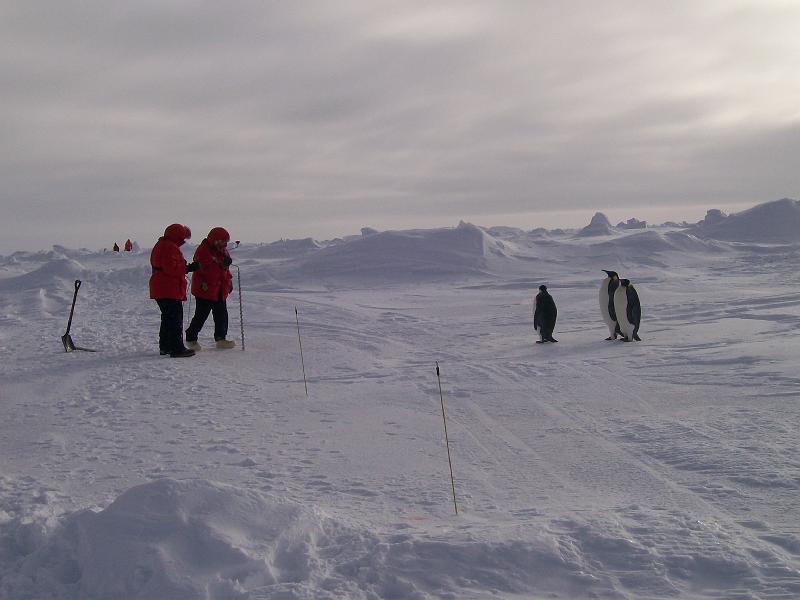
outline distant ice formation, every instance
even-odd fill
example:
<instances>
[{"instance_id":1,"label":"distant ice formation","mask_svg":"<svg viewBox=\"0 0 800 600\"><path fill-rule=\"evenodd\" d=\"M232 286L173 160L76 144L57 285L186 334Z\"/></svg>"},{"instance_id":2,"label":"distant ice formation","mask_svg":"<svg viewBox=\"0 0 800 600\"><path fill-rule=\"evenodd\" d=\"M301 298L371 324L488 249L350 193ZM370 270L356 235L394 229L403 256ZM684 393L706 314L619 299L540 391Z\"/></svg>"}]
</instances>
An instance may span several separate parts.
<instances>
[{"instance_id":1,"label":"distant ice formation","mask_svg":"<svg viewBox=\"0 0 800 600\"><path fill-rule=\"evenodd\" d=\"M589 224L578 232L578 235L582 237L610 235L614 232L614 229L606 215L598 211L592 218Z\"/></svg>"}]
</instances>

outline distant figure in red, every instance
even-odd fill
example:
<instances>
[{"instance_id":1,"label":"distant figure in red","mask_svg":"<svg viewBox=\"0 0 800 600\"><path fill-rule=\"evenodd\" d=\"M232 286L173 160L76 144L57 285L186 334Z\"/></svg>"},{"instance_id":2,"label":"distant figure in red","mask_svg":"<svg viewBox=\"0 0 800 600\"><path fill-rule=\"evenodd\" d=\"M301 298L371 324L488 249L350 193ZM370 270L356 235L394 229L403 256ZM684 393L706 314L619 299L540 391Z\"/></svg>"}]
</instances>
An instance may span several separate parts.
<instances>
[{"instance_id":1,"label":"distant figure in red","mask_svg":"<svg viewBox=\"0 0 800 600\"><path fill-rule=\"evenodd\" d=\"M226 300L233 288L232 277L229 268L232 262L227 246L230 239L229 233L223 227L214 227L195 251L194 258L201 266L192 276L191 294L196 297L195 314L186 333L186 346L199 351L201 347L197 340L198 335L210 313L213 313L214 325L214 337L217 348L226 349L235 347L235 341L226 339L228 328L228 316Z\"/></svg>"},{"instance_id":2,"label":"distant figure in red","mask_svg":"<svg viewBox=\"0 0 800 600\"><path fill-rule=\"evenodd\" d=\"M113 251L115 252L119 252L120 250L120 249L117 243L115 242L113 246Z\"/></svg>"},{"instance_id":3,"label":"distant figure in red","mask_svg":"<svg viewBox=\"0 0 800 600\"><path fill-rule=\"evenodd\" d=\"M159 346L161 355L168 354L172 357L189 357L194 355L194 351L186 348L182 339L183 308L182 303L186 298L186 273L195 271L200 265L196 262L187 264L179 247L192 236L189 228L180 224L172 224L166 228L164 234L153 247L150 257L152 272L149 284L150 297L156 301L161 311L161 324L159 334Z\"/></svg>"},{"instance_id":4,"label":"distant figure in red","mask_svg":"<svg viewBox=\"0 0 800 600\"><path fill-rule=\"evenodd\" d=\"M124 249L127 253L128 252L132 251L132 243L130 239L127 239L126 243L125 241Z\"/></svg>"}]
</instances>

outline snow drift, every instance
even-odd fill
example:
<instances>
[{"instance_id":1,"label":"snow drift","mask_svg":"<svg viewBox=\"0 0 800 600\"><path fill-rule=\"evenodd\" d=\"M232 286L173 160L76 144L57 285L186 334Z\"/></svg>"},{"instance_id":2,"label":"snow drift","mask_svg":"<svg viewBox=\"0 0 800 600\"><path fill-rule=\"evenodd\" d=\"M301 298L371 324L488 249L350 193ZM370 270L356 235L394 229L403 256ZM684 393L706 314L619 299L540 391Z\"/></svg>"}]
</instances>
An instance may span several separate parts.
<instances>
[{"instance_id":1,"label":"snow drift","mask_svg":"<svg viewBox=\"0 0 800 600\"><path fill-rule=\"evenodd\" d=\"M4 573L1 589L10 598L74 598L113 599L194 598L225 599L245 597L248 588L270 586L274 589L299 587L313 569L308 545L323 535L324 519L294 504L271 501L255 493L201 480L183 481L163 479L129 489L102 512L82 511L67 517L50 536L40 534L40 543L26 553L20 548L16 573Z\"/></svg>"},{"instance_id":2,"label":"snow drift","mask_svg":"<svg viewBox=\"0 0 800 600\"><path fill-rule=\"evenodd\" d=\"M301 239L283 239L264 245L260 245L251 251L250 255L254 257L265 258L280 258L298 256L319 249L320 245L316 241L311 238L305 238Z\"/></svg>"},{"instance_id":3,"label":"snow drift","mask_svg":"<svg viewBox=\"0 0 800 600\"><path fill-rule=\"evenodd\" d=\"M118 600L187 599L229 600L255 597L307 599L398 598L464 597L472 586L493 588L502 593L521 593L533 587L583 596L593 589L610 589L610 585L582 573L580 557L545 534L540 542L452 540L448 542L399 534L383 539L366 529L357 529L299 504L233 486L199 480L161 479L129 489L101 512L85 510L68 516L48 533L41 525L12 523L0 528L0 556L7 555L0 565L12 566L0 575L0 596L17 600L48 598L56 600Z\"/></svg>"},{"instance_id":4,"label":"snow drift","mask_svg":"<svg viewBox=\"0 0 800 600\"><path fill-rule=\"evenodd\" d=\"M747 210L726 217L723 213L710 211L706 218L696 226L695 231L700 236L721 240L766 243L793 243L800 242L800 201L785 198L780 200L764 203Z\"/></svg>"},{"instance_id":5,"label":"snow drift","mask_svg":"<svg viewBox=\"0 0 800 600\"><path fill-rule=\"evenodd\" d=\"M16 276L0 279L0 290L15 290L19 289L26 290L41 288L52 290L58 287L65 281L69 281L71 286L75 279L80 279L86 271L81 263L69 258L56 258L43 264L31 272Z\"/></svg>"},{"instance_id":6,"label":"snow drift","mask_svg":"<svg viewBox=\"0 0 800 600\"><path fill-rule=\"evenodd\" d=\"M320 249L276 270L276 277L284 279L339 280L380 282L461 278L486 273L491 257L504 257L504 244L474 225L462 222L455 228L445 228L426 230L389 231L377 232L347 240Z\"/></svg>"},{"instance_id":7,"label":"snow drift","mask_svg":"<svg viewBox=\"0 0 800 600\"><path fill-rule=\"evenodd\" d=\"M688 233L675 231L662 233L654 230L619 237L606 241L594 244L589 247L599 252L608 251L612 249L625 251L632 261L638 257L673 251L689 251L701 253L717 253L724 250L717 242L700 239Z\"/></svg>"}]
</instances>

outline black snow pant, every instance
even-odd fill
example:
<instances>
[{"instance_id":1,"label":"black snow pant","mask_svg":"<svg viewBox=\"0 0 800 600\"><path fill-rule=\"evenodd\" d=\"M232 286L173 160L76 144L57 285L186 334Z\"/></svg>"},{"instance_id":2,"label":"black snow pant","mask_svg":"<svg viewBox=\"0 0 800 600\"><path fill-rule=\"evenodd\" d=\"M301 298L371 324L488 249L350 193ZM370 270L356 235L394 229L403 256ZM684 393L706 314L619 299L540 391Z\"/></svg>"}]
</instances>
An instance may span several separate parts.
<instances>
[{"instance_id":1,"label":"black snow pant","mask_svg":"<svg viewBox=\"0 0 800 600\"><path fill-rule=\"evenodd\" d=\"M198 335L205 323L210 313L213 313L214 326L214 341L225 340L228 330L228 312L225 300L213 301L195 297L196 302L195 313L189 327L186 331L186 341L197 341Z\"/></svg>"},{"instance_id":2,"label":"black snow pant","mask_svg":"<svg viewBox=\"0 0 800 600\"><path fill-rule=\"evenodd\" d=\"M156 301L161 311L161 323L159 333L159 348L162 353L169 353L182 351L185 347L182 338L183 306L181 301L170 299L157 299Z\"/></svg>"}]
</instances>

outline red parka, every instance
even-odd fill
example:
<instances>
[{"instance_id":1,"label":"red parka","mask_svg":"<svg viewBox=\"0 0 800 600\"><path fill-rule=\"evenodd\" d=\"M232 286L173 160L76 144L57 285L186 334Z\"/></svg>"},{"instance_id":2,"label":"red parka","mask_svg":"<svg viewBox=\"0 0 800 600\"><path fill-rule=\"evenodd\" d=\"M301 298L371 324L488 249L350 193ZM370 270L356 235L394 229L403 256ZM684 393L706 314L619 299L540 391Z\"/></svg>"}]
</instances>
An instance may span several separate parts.
<instances>
[{"instance_id":1,"label":"red parka","mask_svg":"<svg viewBox=\"0 0 800 600\"><path fill-rule=\"evenodd\" d=\"M186 262L180 249L186 239L191 237L191 233L188 227L178 224L173 224L166 228L164 236L160 238L153 248L150 257L152 272L149 284L151 299L167 299L184 301L186 297Z\"/></svg>"},{"instance_id":2,"label":"red parka","mask_svg":"<svg viewBox=\"0 0 800 600\"><path fill-rule=\"evenodd\" d=\"M226 300L232 289L232 276L228 267L230 263L230 255L225 245L230 239L228 232L219 226L211 230L207 238L203 240L196 250L194 256L194 261L200 264L199 269L192 274L192 280L191 293L196 297L215 302Z\"/></svg>"}]
</instances>

